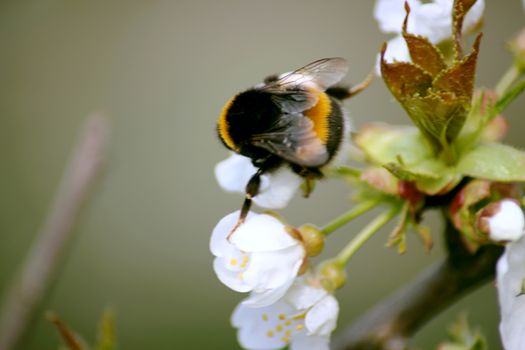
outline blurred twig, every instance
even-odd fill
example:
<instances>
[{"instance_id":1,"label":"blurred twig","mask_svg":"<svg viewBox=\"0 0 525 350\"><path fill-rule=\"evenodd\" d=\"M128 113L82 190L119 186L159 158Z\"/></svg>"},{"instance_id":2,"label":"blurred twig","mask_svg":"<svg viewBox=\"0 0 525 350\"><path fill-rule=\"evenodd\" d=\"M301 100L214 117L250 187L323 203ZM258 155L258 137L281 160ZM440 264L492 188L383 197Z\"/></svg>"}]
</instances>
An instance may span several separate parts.
<instances>
[{"instance_id":1,"label":"blurred twig","mask_svg":"<svg viewBox=\"0 0 525 350\"><path fill-rule=\"evenodd\" d=\"M87 201L90 190L101 168L107 151L110 135L110 127L109 120L103 115L93 115L88 118L81 132L77 146L67 167L50 211L35 239L33 244L18 274L15 278L5 297L0 314L0 350L8 350L15 349L20 343L24 335L39 309L41 303L53 282L56 272L84 203Z\"/></svg>"},{"instance_id":2,"label":"blurred twig","mask_svg":"<svg viewBox=\"0 0 525 350\"><path fill-rule=\"evenodd\" d=\"M463 247L459 234L448 221L445 234L447 239L448 257L442 262L435 264L425 271L414 281L374 307L341 334L338 338L334 339L333 348L340 350L402 350L410 348L409 338L425 323L452 304L459 298L473 289L492 278L495 272L495 265L502 252L502 248L495 246L484 246L474 255L469 254Z\"/></svg>"}]
</instances>

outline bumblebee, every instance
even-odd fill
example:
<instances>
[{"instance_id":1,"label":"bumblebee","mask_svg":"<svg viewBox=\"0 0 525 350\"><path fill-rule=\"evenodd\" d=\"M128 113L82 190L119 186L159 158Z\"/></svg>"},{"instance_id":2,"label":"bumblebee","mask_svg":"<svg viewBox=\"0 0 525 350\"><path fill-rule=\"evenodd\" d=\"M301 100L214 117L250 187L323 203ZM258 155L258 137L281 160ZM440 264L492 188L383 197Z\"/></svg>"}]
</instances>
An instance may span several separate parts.
<instances>
[{"instance_id":1,"label":"bumblebee","mask_svg":"<svg viewBox=\"0 0 525 350\"><path fill-rule=\"evenodd\" d=\"M335 85L346 75L348 68L346 60L342 58L325 58L309 64L292 72L268 77L261 83L236 95L225 105L218 119L217 130L219 138L227 148L239 154L250 158L257 170L246 185L246 195L241 211L240 217L232 232L243 222L250 209L252 198L258 194L262 175L283 166L289 166L293 172L305 179L307 184L323 176L321 169L333 159L341 146L346 123L341 101L360 90Z\"/></svg>"}]
</instances>

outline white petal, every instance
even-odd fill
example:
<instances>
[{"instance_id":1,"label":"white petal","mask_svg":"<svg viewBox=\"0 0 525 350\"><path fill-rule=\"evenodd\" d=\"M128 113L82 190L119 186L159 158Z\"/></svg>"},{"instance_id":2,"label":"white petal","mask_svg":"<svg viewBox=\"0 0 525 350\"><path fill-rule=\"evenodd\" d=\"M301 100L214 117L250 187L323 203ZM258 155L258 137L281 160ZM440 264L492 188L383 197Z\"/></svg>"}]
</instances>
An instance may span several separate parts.
<instances>
[{"instance_id":1,"label":"white petal","mask_svg":"<svg viewBox=\"0 0 525 350\"><path fill-rule=\"evenodd\" d=\"M406 43L401 35L399 35L387 42L387 47L384 58L387 63L391 63L396 61L401 62L406 62L410 61L410 55ZM380 61L380 57L379 53L377 57L376 68L376 74L381 77Z\"/></svg>"},{"instance_id":2,"label":"white petal","mask_svg":"<svg viewBox=\"0 0 525 350\"><path fill-rule=\"evenodd\" d=\"M309 333L312 334L324 336L329 336L336 326L339 309L338 301L331 295L327 295L319 302L312 307L307 314L305 320L305 325Z\"/></svg>"},{"instance_id":3,"label":"white petal","mask_svg":"<svg viewBox=\"0 0 525 350\"><path fill-rule=\"evenodd\" d=\"M231 322L234 327L239 328L238 335L239 342L243 348L250 349L278 349L284 347L285 343L281 339L281 337L275 329L276 325L283 322L279 318L279 314L291 315L295 310L283 303L279 303L273 304L267 307L255 308L249 307L242 303L237 306L232 315ZM267 332L271 330L275 333L270 337Z\"/></svg>"},{"instance_id":4,"label":"white petal","mask_svg":"<svg viewBox=\"0 0 525 350\"><path fill-rule=\"evenodd\" d=\"M239 292L248 292L252 290L254 286L247 284L239 273L240 272L231 271L224 266L228 263L224 258L215 258L213 263L213 267L216 274L219 280L228 287L233 290Z\"/></svg>"},{"instance_id":5,"label":"white petal","mask_svg":"<svg viewBox=\"0 0 525 350\"><path fill-rule=\"evenodd\" d=\"M253 323L261 324L265 325L269 324L270 328L281 322L278 316L279 314L292 315L297 311L284 302L277 302L265 307L255 308L248 306L245 302L246 299L239 304L237 306L232 315L231 320L232 325L237 328L240 328Z\"/></svg>"},{"instance_id":6,"label":"white petal","mask_svg":"<svg viewBox=\"0 0 525 350\"><path fill-rule=\"evenodd\" d=\"M299 310L304 310L309 308L313 305L318 302L328 294L323 288L315 288L310 286L305 283L305 278L303 277L297 279L286 295L286 301L295 308Z\"/></svg>"},{"instance_id":7,"label":"white petal","mask_svg":"<svg viewBox=\"0 0 525 350\"><path fill-rule=\"evenodd\" d=\"M278 349L282 349L286 344L280 339L281 337L277 335L270 337L266 333L270 329L260 329L249 327L243 327L238 330L237 339L242 348L246 349L255 350L263 350Z\"/></svg>"},{"instance_id":8,"label":"white petal","mask_svg":"<svg viewBox=\"0 0 525 350\"><path fill-rule=\"evenodd\" d=\"M256 289L261 290L271 289L279 287L291 280L294 280L305 256L305 251L302 245L297 245L276 251L252 253L250 264L244 275L247 282L254 285Z\"/></svg>"},{"instance_id":9,"label":"white petal","mask_svg":"<svg viewBox=\"0 0 525 350\"><path fill-rule=\"evenodd\" d=\"M265 290L264 291L252 292L249 297L242 302L244 304L247 306L257 308L268 306L276 302L284 296L292 284L294 280L290 280L290 281L277 288Z\"/></svg>"},{"instance_id":10,"label":"white petal","mask_svg":"<svg viewBox=\"0 0 525 350\"><path fill-rule=\"evenodd\" d=\"M523 281L525 277L525 238L522 237L519 241L514 242L507 245L505 252L498 262L497 272L498 297L500 305L501 320L500 327L500 333L504 346L506 350L521 350L525 341L525 295L520 295Z\"/></svg>"},{"instance_id":11,"label":"white petal","mask_svg":"<svg viewBox=\"0 0 525 350\"><path fill-rule=\"evenodd\" d=\"M311 336L301 335L293 338L292 342L290 345L290 350L328 350L330 341L329 337L319 336Z\"/></svg>"},{"instance_id":12,"label":"white petal","mask_svg":"<svg viewBox=\"0 0 525 350\"><path fill-rule=\"evenodd\" d=\"M210 241L210 249L213 255L220 257L227 256L232 248L231 243L227 240L227 236L236 223L240 215L240 211L236 211L227 215L220 220L213 230L212 235ZM247 216L246 220L249 220L252 216L257 214L249 212Z\"/></svg>"},{"instance_id":13,"label":"white petal","mask_svg":"<svg viewBox=\"0 0 525 350\"><path fill-rule=\"evenodd\" d=\"M297 191L302 182L301 178L286 167L278 169L272 173L263 175L263 181L258 195L253 198L254 203L263 208L272 209L281 209L287 206L288 203Z\"/></svg>"},{"instance_id":14,"label":"white petal","mask_svg":"<svg viewBox=\"0 0 525 350\"><path fill-rule=\"evenodd\" d=\"M265 214L258 214L252 213L252 215L246 219L244 223L238 227L238 228L230 238L230 242L235 245L238 249L248 252L256 252L277 250L286 248L299 244L296 240L289 235L285 229L285 225L273 216Z\"/></svg>"},{"instance_id":15,"label":"white petal","mask_svg":"<svg viewBox=\"0 0 525 350\"><path fill-rule=\"evenodd\" d=\"M427 37L431 42L435 44L444 40L451 38L452 30L452 12L453 0L439 0L431 3L427 3L420 6L417 10L413 12L415 25L413 29L408 31L414 34L421 35Z\"/></svg>"},{"instance_id":16,"label":"white petal","mask_svg":"<svg viewBox=\"0 0 525 350\"><path fill-rule=\"evenodd\" d=\"M401 33L402 24L406 14L404 7L404 1L396 0L378 0L374 8L374 16L378 23L381 31L388 33ZM408 1L412 11L416 11L420 5L419 1L411 0ZM411 29L411 23L412 20L409 16L409 29Z\"/></svg>"},{"instance_id":17,"label":"white petal","mask_svg":"<svg viewBox=\"0 0 525 350\"><path fill-rule=\"evenodd\" d=\"M516 240L523 236L525 228L525 218L521 207L512 200L503 200L499 202L500 204L499 211L494 215L488 219L490 238L496 241L511 241Z\"/></svg>"},{"instance_id":18,"label":"white petal","mask_svg":"<svg viewBox=\"0 0 525 350\"><path fill-rule=\"evenodd\" d=\"M298 189L302 181L301 178L286 167L282 167L273 172L262 175L259 194L253 198L254 203L263 208L272 209L280 209L285 207ZM236 192L244 194L247 183L257 170L253 165L250 159L232 152L230 157L218 163L215 168L215 175L219 184L225 191L232 192Z\"/></svg>"},{"instance_id":19,"label":"white petal","mask_svg":"<svg viewBox=\"0 0 525 350\"><path fill-rule=\"evenodd\" d=\"M268 305L277 301L286 293L292 284L302 264L305 253L302 246L294 246L278 252L264 253L257 253L253 255L249 266L244 275L246 283L256 286L248 299L243 302L253 307L259 307Z\"/></svg>"},{"instance_id":20,"label":"white petal","mask_svg":"<svg viewBox=\"0 0 525 350\"><path fill-rule=\"evenodd\" d=\"M480 21L483 15L485 4L484 0L477 0L476 2L471 8L467 14L464 21L463 27L463 31L468 31L472 29L472 27L477 25Z\"/></svg>"},{"instance_id":21,"label":"white petal","mask_svg":"<svg viewBox=\"0 0 525 350\"><path fill-rule=\"evenodd\" d=\"M218 163L215 168L215 176L220 186L225 190L229 192L237 192L244 193L246 185L251 177L257 170L253 165L250 159L246 157L233 153L231 153L230 157Z\"/></svg>"}]
</instances>

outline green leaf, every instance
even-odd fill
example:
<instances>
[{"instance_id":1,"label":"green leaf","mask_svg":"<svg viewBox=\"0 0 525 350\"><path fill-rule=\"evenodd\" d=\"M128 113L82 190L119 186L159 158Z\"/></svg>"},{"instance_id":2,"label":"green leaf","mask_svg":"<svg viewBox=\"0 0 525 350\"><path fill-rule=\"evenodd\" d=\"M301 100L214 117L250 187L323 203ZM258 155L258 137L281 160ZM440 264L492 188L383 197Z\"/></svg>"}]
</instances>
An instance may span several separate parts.
<instances>
[{"instance_id":1,"label":"green leaf","mask_svg":"<svg viewBox=\"0 0 525 350\"><path fill-rule=\"evenodd\" d=\"M115 316L113 311L111 308L107 308L104 312L101 318L99 326L99 331L97 343L95 350L114 350L118 347L116 346L115 325Z\"/></svg>"},{"instance_id":2,"label":"green leaf","mask_svg":"<svg viewBox=\"0 0 525 350\"><path fill-rule=\"evenodd\" d=\"M423 179L416 182L416 186L418 190L428 195L444 194L448 192L454 188L461 180L462 176L456 174L448 173L437 179Z\"/></svg>"},{"instance_id":3,"label":"green leaf","mask_svg":"<svg viewBox=\"0 0 525 350\"><path fill-rule=\"evenodd\" d=\"M509 146L497 143L491 143L487 144L480 144L469 151L462 155L456 167L457 173L477 178L503 182L521 182L525 181L525 152L521 151Z\"/></svg>"},{"instance_id":4,"label":"green leaf","mask_svg":"<svg viewBox=\"0 0 525 350\"><path fill-rule=\"evenodd\" d=\"M407 247L406 246L406 236L407 226L409 219L409 215L410 203L406 201L403 205L402 211L400 214L398 223L391 233L390 232L389 238L387 243L387 247L391 247L398 246L398 254L403 255L406 251Z\"/></svg>"},{"instance_id":5,"label":"green leaf","mask_svg":"<svg viewBox=\"0 0 525 350\"><path fill-rule=\"evenodd\" d=\"M434 157L432 149L417 128L413 127L400 127L377 123L372 123L364 126L354 139L355 143L365 154L368 159L374 163L381 166L388 163L399 163L399 158L406 165L411 165L422 161L426 159Z\"/></svg>"},{"instance_id":6,"label":"green leaf","mask_svg":"<svg viewBox=\"0 0 525 350\"><path fill-rule=\"evenodd\" d=\"M436 143L442 146L451 142L456 138L465 122L468 112L470 101L454 94L450 92L441 91L439 92L434 92L426 96L417 96L408 100L403 106L411 118L418 127L425 130L434 139Z\"/></svg>"},{"instance_id":7,"label":"green leaf","mask_svg":"<svg viewBox=\"0 0 525 350\"><path fill-rule=\"evenodd\" d=\"M443 343L438 346L438 349L443 350L487 350L487 345L485 337L481 334L479 330L472 330L468 323L467 319L465 315L460 315L454 323L449 329L448 333L450 341Z\"/></svg>"},{"instance_id":8,"label":"green leaf","mask_svg":"<svg viewBox=\"0 0 525 350\"><path fill-rule=\"evenodd\" d=\"M452 188L462 178L455 173L453 168L448 168L443 161L435 157L433 151L426 140L415 127L395 127L382 124L369 124L363 128L353 141L363 150L366 156L370 161L387 169L398 178L407 181L414 181L417 188L424 193L433 195Z\"/></svg>"}]
</instances>

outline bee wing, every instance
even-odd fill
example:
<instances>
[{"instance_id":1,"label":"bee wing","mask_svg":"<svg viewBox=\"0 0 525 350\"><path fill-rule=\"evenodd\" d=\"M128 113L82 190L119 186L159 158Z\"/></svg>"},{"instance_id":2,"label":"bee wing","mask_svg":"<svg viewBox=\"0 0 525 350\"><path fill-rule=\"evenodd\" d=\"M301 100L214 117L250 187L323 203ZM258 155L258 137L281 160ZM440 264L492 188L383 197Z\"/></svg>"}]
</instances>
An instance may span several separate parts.
<instances>
[{"instance_id":1,"label":"bee wing","mask_svg":"<svg viewBox=\"0 0 525 350\"><path fill-rule=\"evenodd\" d=\"M313 122L301 114L285 114L280 118L278 123L269 132L258 134L252 136L252 143L256 146L263 148L295 164L311 167L321 166L327 162L329 157L326 147L317 136L313 129Z\"/></svg>"},{"instance_id":2,"label":"bee wing","mask_svg":"<svg viewBox=\"0 0 525 350\"><path fill-rule=\"evenodd\" d=\"M311 63L290 73L285 73L276 80L262 86L261 89L271 93L273 101L279 106L284 113L295 114L306 110L314 106L318 100L316 90L324 90L342 79L346 75L348 68L346 60L342 58L325 58Z\"/></svg>"},{"instance_id":3,"label":"bee wing","mask_svg":"<svg viewBox=\"0 0 525 350\"><path fill-rule=\"evenodd\" d=\"M274 81L266 85L266 89L288 89L300 87L306 85L314 84L319 88L324 90L340 81L346 74L348 70L348 66L347 62L344 58L337 57L333 58L326 58L315 61L290 73L286 73Z\"/></svg>"}]
</instances>

